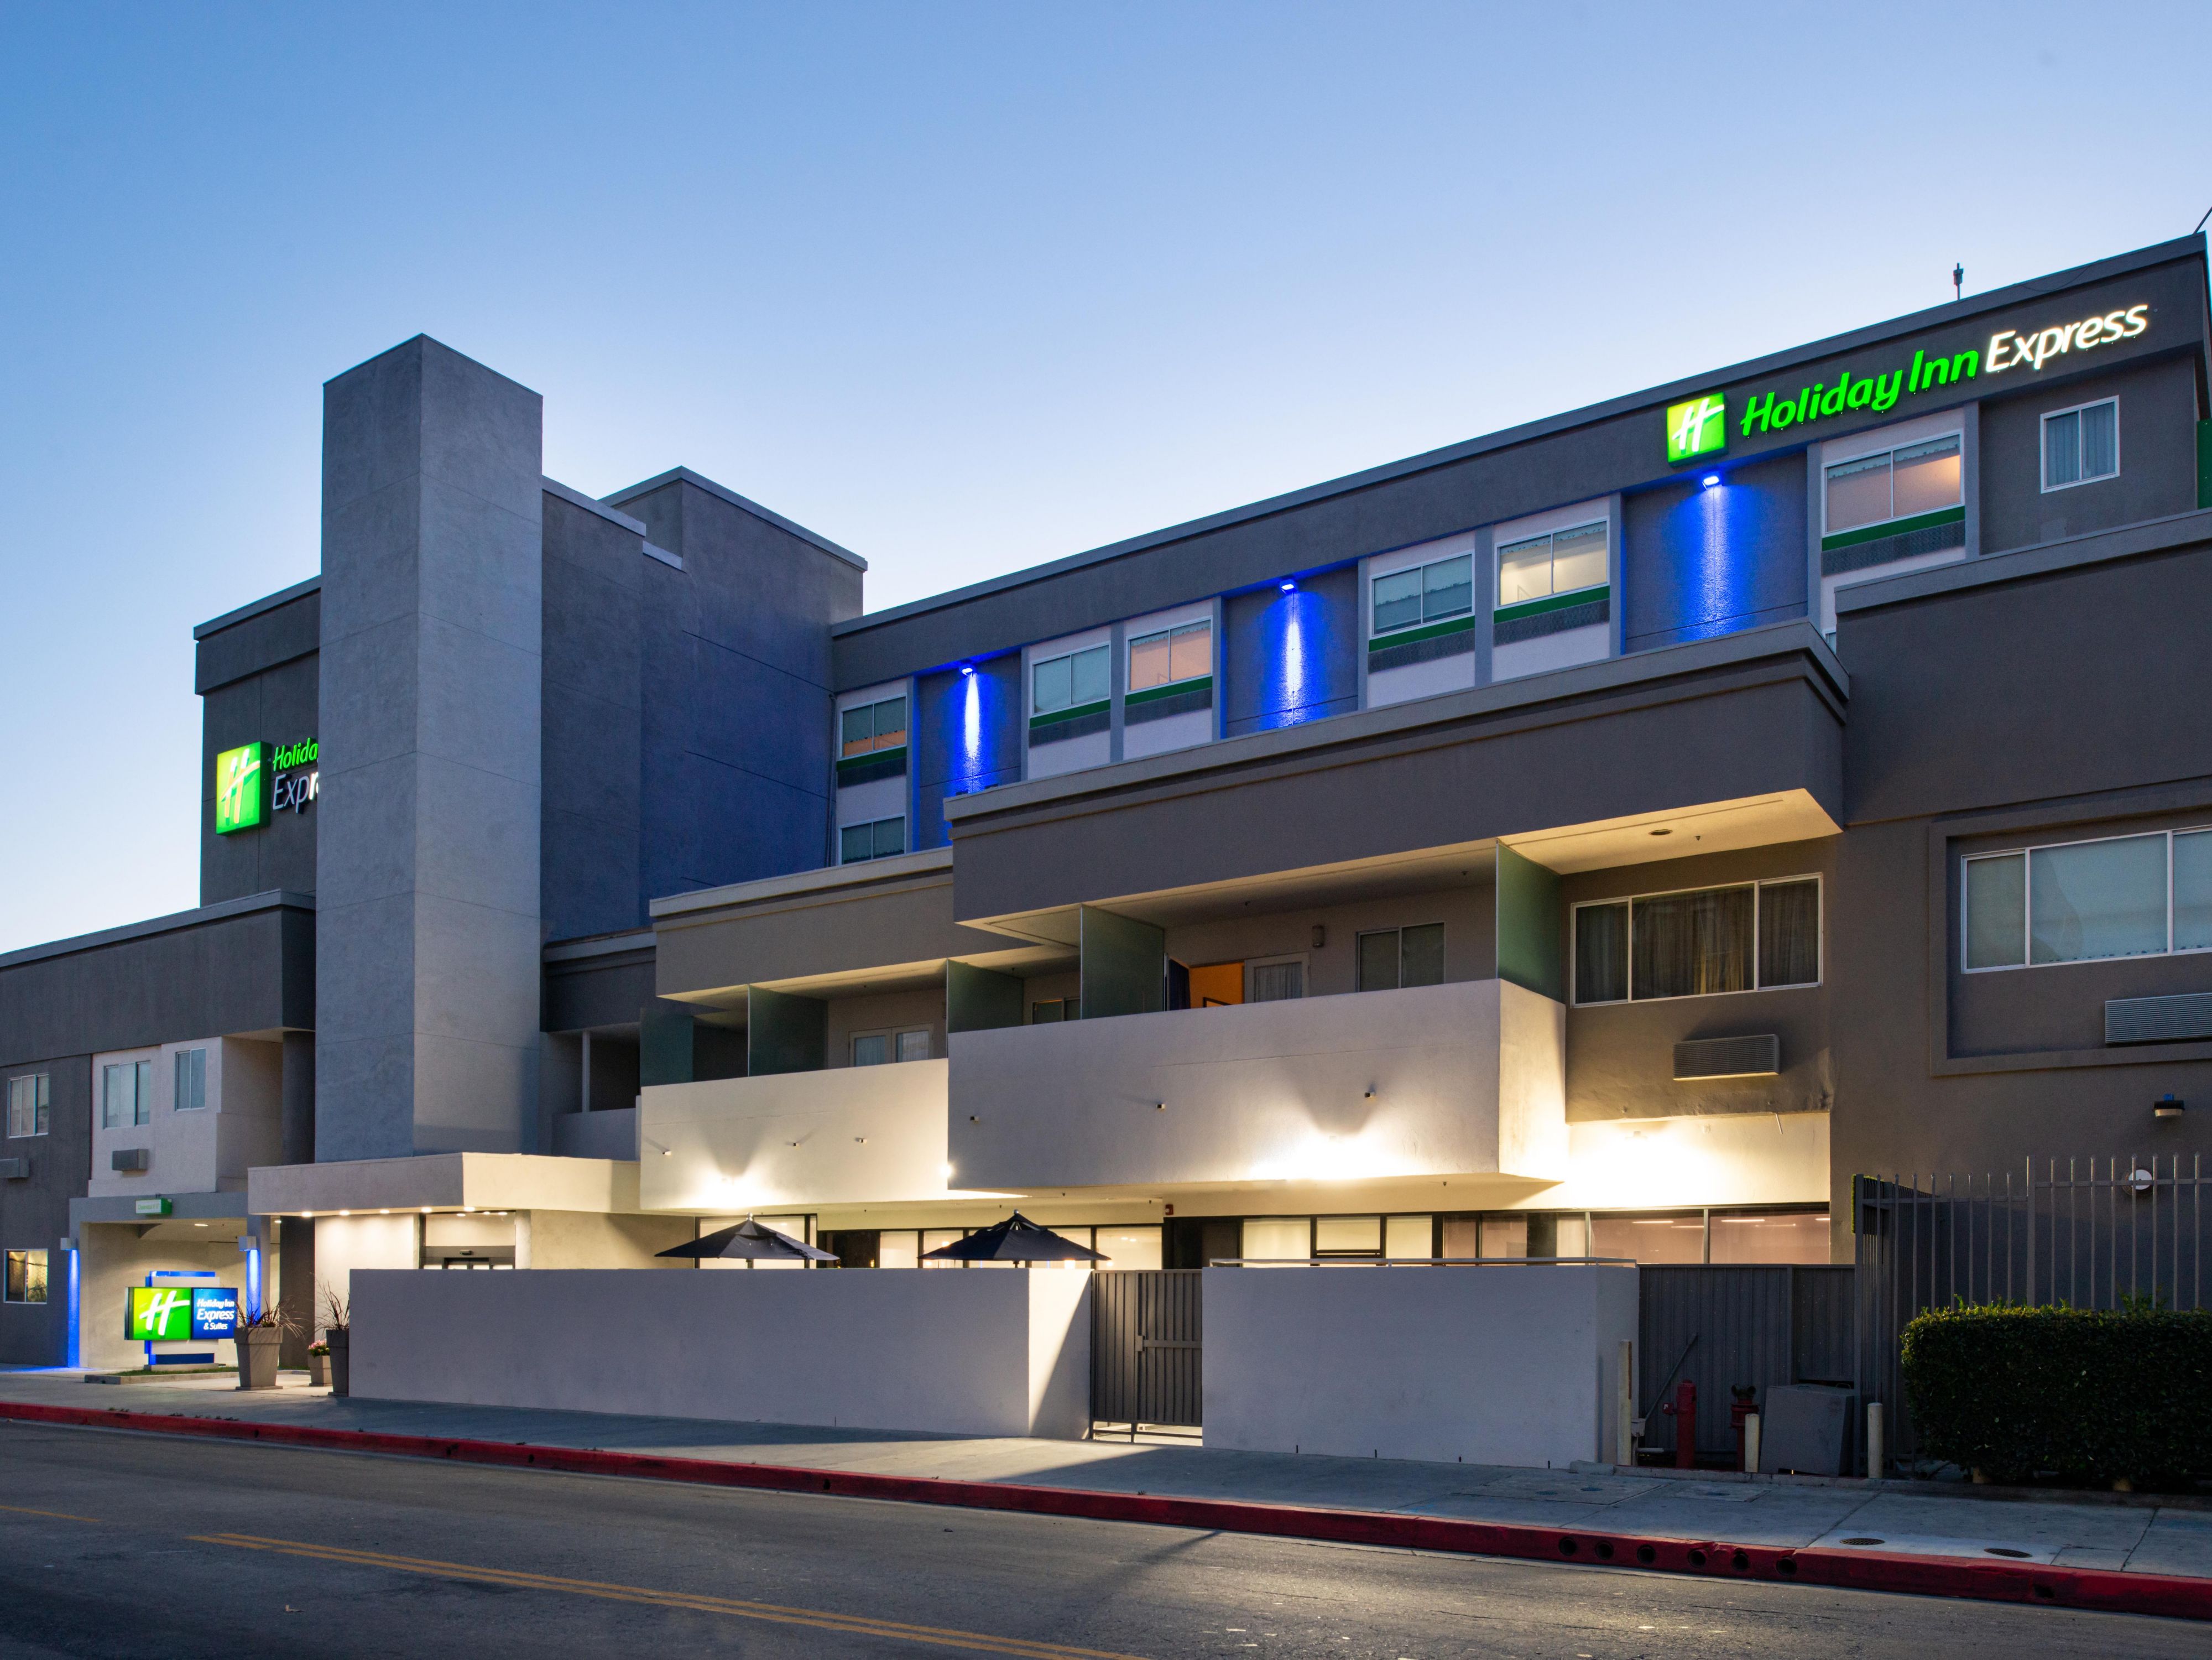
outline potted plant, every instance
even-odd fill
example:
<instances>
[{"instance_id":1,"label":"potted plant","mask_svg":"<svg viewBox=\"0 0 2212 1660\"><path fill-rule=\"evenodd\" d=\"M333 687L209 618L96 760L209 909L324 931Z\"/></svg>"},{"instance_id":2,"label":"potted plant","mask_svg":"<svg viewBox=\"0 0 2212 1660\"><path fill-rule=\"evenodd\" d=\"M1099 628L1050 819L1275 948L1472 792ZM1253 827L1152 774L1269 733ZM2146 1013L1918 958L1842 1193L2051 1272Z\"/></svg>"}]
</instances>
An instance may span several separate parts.
<instances>
[{"instance_id":1,"label":"potted plant","mask_svg":"<svg viewBox=\"0 0 2212 1660\"><path fill-rule=\"evenodd\" d=\"M335 1396L349 1395L349 1300L347 1293L328 1280L319 1281L319 1302L331 1390Z\"/></svg>"},{"instance_id":2,"label":"potted plant","mask_svg":"<svg viewBox=\"0 0 2212 1660\"><path fill-rule=\"evenodd\" d=\"M241 1318L234 1334L239 1366L239 1389L276 1389L280 1352L287 1335L298 1335L297 1323L287 1311L270 1304Z\"/></svg>"},{"instance_id":3,"label":"potted plant","mask_svg":"<svg viewBox=\"0 0 2212 1660\"><path fill-rule=\"evenodd\" d=\"M311 1387L329 1387L331 1381L331 1350L328 1342L319 1341L310 1346L308 1353L308 1371Z\"/></svg>"}]
</instances>

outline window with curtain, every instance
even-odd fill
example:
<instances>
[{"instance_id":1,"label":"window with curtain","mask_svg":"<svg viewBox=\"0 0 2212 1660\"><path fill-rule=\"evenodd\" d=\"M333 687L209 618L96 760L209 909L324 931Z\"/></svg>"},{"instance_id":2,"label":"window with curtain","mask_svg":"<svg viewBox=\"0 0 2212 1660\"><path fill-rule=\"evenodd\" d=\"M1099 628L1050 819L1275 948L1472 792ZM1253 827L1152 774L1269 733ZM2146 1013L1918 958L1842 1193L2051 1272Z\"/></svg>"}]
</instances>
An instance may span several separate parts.
<instances>
[{"instance_id":1,"label":"window with curtain","mask_svg":"<svg viewBox=\"0 0 2212 1660\"><path fill-rule=\"evenodd\" d=\"M903 746L907 740L907 699L902 696L845 709L841 715L841 759Z\"/></svg>"},{"instance_id":2,"label":"window with curtain","mask_svg":"<svg viewBox=\"0 0 2212 1660\"><path fill-rule=\"evenodd\" d=\"M1108 701L1110 690L1110 647L1103 645L1036 662L1032 668L1032 715L1042 715Z\"/></svg>"},{"instance_id":3,"label":"window with curtain","mask_svg":"<svg viewBox=\"0 0 2212 1660\"><path fill-rule=\"evenodd\" d=\"M1357 939L1358 989L1366 991L1443 984L1444 976L1443 923L1431 923L1395 929L1362 932Z\"/></svg>"},{"instance_id":4,"label":"window with curtain","mask_svg":"<svg viewBox=\"0 0 2212 1660\"><path fill-rule=\"evenodd\" d=\"M843 827L840 832L840 864L849 864L898 854L905 852L905 822L902 816Z\"/></svg>"},{"instance_id":5,"label":"window with curtain","mask_svg":"<svg viewBox=\"0 0 2212 1660\"><path fill-rule=\"evenodd\" d=\"M1531 600L1607 585L1608 580L1608 526L1606 520L1596 521L1502 544L1498 550L1499 585L1496 604L1499 609Z\"/></svg>"},{"instance_id":6,"label":"window with curtain","mask_svg":"<svg viewBox=\"0 0 2212 1660\"><path fill-rule=\"evenodd\" d=\"M41 1136L50 1133L50 1074L36 1073L8 1079L6 1134L12 1139Z\"/></svg>"},{"instance_id":7,"label":"window with curtain","mask_svg":"<svg viewBox=\"0 0 2212 1660\"><path fill-rule=\"evenodd\" d=\"M1970 856L1964 860L1960 963L1967 972L2212 950L2212 829L2111 837Z\"/></svg>"},{"instance_id":8,"label":"window with curtain","mask_svg":"<svg viewBox=\"0 0 2212 1660\"><path fill-rule=\"evenodd\" d=\"M1574 908L1572 992L1578 1006L1815 985L1820 982L1821 963L1821 885L1817 877L1803 877L1585 903Z\"/></svg>"},{"instance_id":9,"label":"window with curtain","mask_svg":"<svg viewBox=\"0 0 2212 1660\"><path fill-rule=\"evenodd\" d=\"M1300 959L1248 963L1249 1002L1296 1000L1304 997L1304 962Z\"/></svg>"},{"instance_id":10,"label":"window with curtain","mask_svg":"<svg viewBox=\"0 0 2212 1660\"><path fill-rule=\"evenodd\" d=\"M5 1254L4 1300L10 1303L43 1304L48 1301L48 1252L44 1249L9 1250Z\"/></svg>"},{"instance_id":11,"label":"window with curtain","mask_svg":"<svg viewBox=\"0 0 2212 1660\"><path fill-rule=\"evenodd\" d=\"M931 1031L927 1027L893 1031L883 1031L855 1034L851 1040L851 1063L856 1067L887 1064L930 1059Z\"/></svg>"},{"instance_id":12,"label":"window with curtain","mask_svg":"<svg viewBox=\"0 0 2212 1660\"><path fill-rule=\"evenodd\" d=\"M1473 608L1472 554L1466 554L1373 578L1371 584L1370 636L1470 615Z\"/></svg>"},{"instance_id":13,"label":"window with curtain","mask_svg":"<svg viewBox=\"0 0 2212 1660\"><path fill-rule=\"evenodd\" d=\"M1954 433L1861 458L1826 468L1826 533L1832 535L1895 520L1910 518L1963 506L1963 461L1961 437Z\"/></svg>"},{"instance_id":14,"label":"window with curtain","mask_svg":"<svg viewBox=\"0 0 2212 1660\"><path fill-rule=\"evenodd\" d=\"M1211 675L1212 672L1212 630L1210 618L1133 638L1129 642L1129 690L1134 692Z\"/></svg>"},{"instance_id":15,"label":"window with curtain","mask_svg":"<svg viewBox=\"0 0 2212 1660\"><path fill-rule=\"evenodd\" d=\"M2119 470L2117 398L2113 398L2046 415L2043 418L2044 490L2050 491L2117 476Z\"/></svg>"},{"instance_id":16,"label":"window with curtain","mask_svg":"<svg viewBox=\"0 0 2212 1660\"><path fill-rule=\"evenodd\" d=\"M174 1057L174 1088L173 1104L175 1110L203 1110L206 1105L207 1051L204 1047L176 1051Z\"/></svg>"},{"instance_id":17,"label":"window with curtain","mask_svg":"<svg viewBox=\"0 0 2212 1660\"><path fill-rule=\"evenodd\" d=\"M145 1125L150 1122L152 1098L152 1061L109 1064L103 1067L101 1085L101 1127L106 1129Z\"/></svg>"}]
</instances>

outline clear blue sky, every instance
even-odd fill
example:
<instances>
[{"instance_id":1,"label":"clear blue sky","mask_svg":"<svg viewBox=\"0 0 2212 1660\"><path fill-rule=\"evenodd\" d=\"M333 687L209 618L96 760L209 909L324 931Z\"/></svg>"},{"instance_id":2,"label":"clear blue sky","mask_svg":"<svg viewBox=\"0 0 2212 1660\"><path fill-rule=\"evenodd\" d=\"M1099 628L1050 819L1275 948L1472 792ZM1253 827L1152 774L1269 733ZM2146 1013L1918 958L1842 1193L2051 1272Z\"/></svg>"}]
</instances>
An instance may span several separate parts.
<instances>
[{"instance_id":1,"label":"clear blue sky","mask_svg":"<svg viewBox=\"0 0 2212 1660\"><path fill-rule=\"evenodd\" d=\"M2203 5L1695 6L1341 4L67 6L0 0L0 580L8 642L0 722L14 784L0 817L0 951L196 903L198 701L191 694L191 625L316 569L320 383L423 331L544 393L548 471L595 495L688 464L866 555L875 608L1944 300L1958 259L1972 292L2188 232L2212 198L2211 9Z\"/></svg>"}]
</instances>

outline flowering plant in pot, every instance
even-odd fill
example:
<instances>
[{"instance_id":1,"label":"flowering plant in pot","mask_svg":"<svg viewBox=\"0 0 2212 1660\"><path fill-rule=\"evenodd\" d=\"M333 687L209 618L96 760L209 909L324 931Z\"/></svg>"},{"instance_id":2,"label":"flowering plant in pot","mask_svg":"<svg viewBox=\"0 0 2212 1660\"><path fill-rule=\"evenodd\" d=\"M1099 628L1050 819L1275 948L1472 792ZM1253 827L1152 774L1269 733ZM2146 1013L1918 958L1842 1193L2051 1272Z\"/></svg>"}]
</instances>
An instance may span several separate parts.
<instances>
[{"instance_id":1,"label":"flowering plant in pot","mask_svg":"<svg viewBox=\"0 0 2212 1660\"><path fill-rule=\"evenodd\" d=\"M311 1387L327 1387L330 1383L330 1360L331 1350L327 1342L319 1341L311 1345L308 1351L308 1368Z\"/></svg>"},{"instance_id":2,"label":"flowering plant in pot","mask_svg":"<svg viewBox=\"0 0 2212 1660\"><path fill-rule=\"evenodd\" d=\"M239 1365L240 1389L276 1389L280 1351L287 1335L298 1335L298 1323L289 1312L271 1304L240 1319L234 1335Z\"/></svg>"},{"instance_id":3,"label":"flowering plant in pot","mask_svg":"<svg viewBox=\"0 0 2212 1660\"><path fill-rule=\"evenodd\" d=\"M318 1281L319 1323L323 1329L331 1388L335 1395L347 1395L349 1391L349 1298L348 1293L329 1280Z\"/></svg>"}]
</instances>

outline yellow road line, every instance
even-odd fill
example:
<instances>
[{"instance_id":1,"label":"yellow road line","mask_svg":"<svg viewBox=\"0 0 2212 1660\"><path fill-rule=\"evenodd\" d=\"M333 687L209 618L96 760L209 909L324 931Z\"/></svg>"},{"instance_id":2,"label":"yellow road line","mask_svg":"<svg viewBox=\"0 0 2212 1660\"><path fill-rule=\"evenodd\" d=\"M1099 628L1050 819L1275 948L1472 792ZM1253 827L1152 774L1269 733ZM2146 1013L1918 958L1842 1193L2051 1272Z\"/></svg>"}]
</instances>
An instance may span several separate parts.
<instances>
[{"instance_id":1,"label":"yellow road line","mask_svg":"<svg viewBox=\"0 0 2212 1660\"><path fill-rule=\"evenodd\" d=\"M14 1513L56 1519L66 1519L98 1524L100 1519L68 1513L41 1510L14 1505L0 1505L0 1510Z\"/></svg>"},{"instance_id":2,"label":"yellow road line","mask_svg":"<svg viewBox=\"0 0 2212 1660\"><path fill-rule=\"evenodd\" d=\"M872 1617L574 1578L318 1544L234 1534L191 1536L193 1541L270 1552L333 1563L587 1596L603 1599L726 1614L805 1627L1023 1657L1024 1660L1135 1660L1134 1657L1028 1639L885 1620Z\"/></svg>"}]
</instances>

